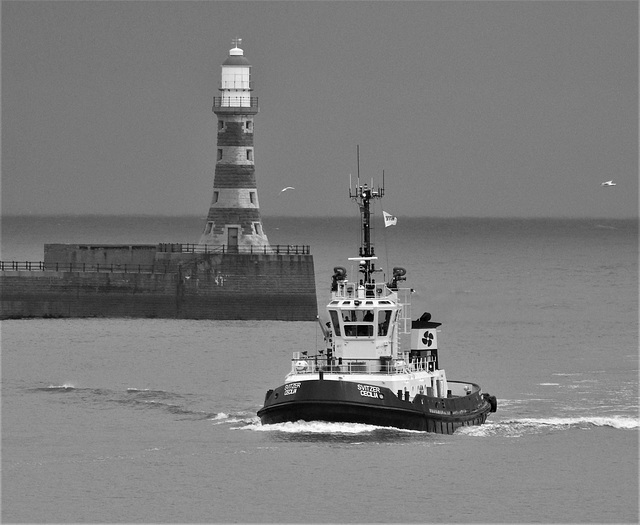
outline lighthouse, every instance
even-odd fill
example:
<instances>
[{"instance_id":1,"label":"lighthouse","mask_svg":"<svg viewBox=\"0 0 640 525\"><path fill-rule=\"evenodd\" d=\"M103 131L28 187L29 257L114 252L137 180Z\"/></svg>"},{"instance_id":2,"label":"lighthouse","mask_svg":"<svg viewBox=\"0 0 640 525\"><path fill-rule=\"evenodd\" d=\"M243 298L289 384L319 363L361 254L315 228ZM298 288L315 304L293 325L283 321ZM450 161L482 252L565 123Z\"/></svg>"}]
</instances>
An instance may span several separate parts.
<instances>
[{"instance_id":1,"label":"lighthouse","mask_svg":"<svg viewBox=\"0 0 640 525\"><path fill-rule=\"evenodd\" d=\"M220 95L213 98L213 111L217 117L217 139L216 158L212 198L204 229L200 239L200 244L220 247L229 252L242 252L244 248L255 246L268 246L269 242L264 232L260 215L255 172L254 133L254 117L259 111L258 98L252 96L251 66L240 47L241 39L232 40L233 47L221 67Z\"/></svg>"}]
</instances>

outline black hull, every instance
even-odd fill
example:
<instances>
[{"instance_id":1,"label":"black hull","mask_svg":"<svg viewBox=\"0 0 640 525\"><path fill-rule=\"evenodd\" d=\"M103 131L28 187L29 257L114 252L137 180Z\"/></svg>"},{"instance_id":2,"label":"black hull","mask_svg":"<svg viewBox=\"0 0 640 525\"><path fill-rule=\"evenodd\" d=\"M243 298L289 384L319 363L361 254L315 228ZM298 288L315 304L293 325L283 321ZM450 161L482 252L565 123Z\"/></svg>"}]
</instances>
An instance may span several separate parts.
<instances>
[{"instance_id":1,"label":"black hull","mask_svg":"<svg viewBox=\"0 0 640 525\"><path fill-rule=\"evenodd\" d=\"M478 392L462 397L440 398L418 395L411 401L406 401L398 397L387 388L352 382L327 380L313 380L296 383L289 383L267 393L264 407L257 412L263 424L301 421L320 421L358 423L445 434L451 434L461 426L481 425L486 421L488 414L496 409L496 399Z\"/></svg>"}]
</instances>

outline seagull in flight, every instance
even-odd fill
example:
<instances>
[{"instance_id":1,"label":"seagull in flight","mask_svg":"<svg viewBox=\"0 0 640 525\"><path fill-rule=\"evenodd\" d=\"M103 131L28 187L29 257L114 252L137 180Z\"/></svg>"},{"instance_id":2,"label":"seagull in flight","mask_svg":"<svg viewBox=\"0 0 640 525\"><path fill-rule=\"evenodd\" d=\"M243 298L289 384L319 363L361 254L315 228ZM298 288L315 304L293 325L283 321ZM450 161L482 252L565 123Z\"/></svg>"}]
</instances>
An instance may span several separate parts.
<instances>
[{"instance_id":1,"label":"seagull in flight","mask_svg":"<svg viewBox=\"0 0 640 525\"><path fill-rule=\"evenodd\" d=\"M280 193L282 193L288 190L292 190L296 188L289 186L284 188L283 188Z\"/></svg>"},{"instance_id":2,"label":"seagull in flight","mask_svg":"<svg viewBox=\"0 0 640 525\"><path fill-rule=\"evenodd\" d=\"M615 184L612 180L611 180L601 183L601 186L616 186L616 182Z\"/></svg>"}]
</instances>

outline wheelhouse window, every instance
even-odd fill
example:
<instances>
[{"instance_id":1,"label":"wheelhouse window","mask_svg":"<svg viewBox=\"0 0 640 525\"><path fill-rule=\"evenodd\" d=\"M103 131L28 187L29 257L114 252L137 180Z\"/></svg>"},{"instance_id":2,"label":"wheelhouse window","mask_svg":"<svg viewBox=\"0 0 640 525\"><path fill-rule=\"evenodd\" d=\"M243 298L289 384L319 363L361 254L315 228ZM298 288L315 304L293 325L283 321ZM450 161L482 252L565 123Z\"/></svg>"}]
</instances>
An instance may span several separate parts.
<instances>
[{"instance_id":1,"label":"wheelhouse window","mask_svg":"<svg viewBox=\"0 0 640 525\"><path fill-rule=\"evenodd\" d=\"M342 310L345 336L350 337L372 337L374 334L374 311L365 309L359 310Z\"/></svg>"},{"instance_id":2,"label":"wheelhouse window","mask_svg":"<svg viewBox=\"0 0 640 525\"><path fill-rule=\"evenodd\" d=\"M340 324L340 320L338 312L334 310L329 311L335 335L340 336L341 336Z\"/></svg>"},{"instance_id":3,"label":"wheelhouse window","mask_svg":"<svg viewBox=\"0 0 640 525\"><path fill-rule=\"evenodd\" d=\"M343 310L343 318L345 322L374 322L374 314L372 310L361 309L363 310Z\"/></svg>"},{"instance_id":4,"label":"wheelhouse window","mask_svg":"<svg viewBox=\"0 0 640 525\"><path fill-rule=\"evenodd\" d=\"M382 336L386 336L388 333L389 327L392 321L393 310L382 310L378 312L378 335Z\"/></svg>"},{"instance_id":5,"label":"wheelhouse window","mask_svg":"<svg viewBox=\"0 0 640 525\"><path fill-rule=\"evenodd\" d=\"M350 337L373 337L373 325L353 324L345 324L345 336Z\"/></svg>"}]
</instances>

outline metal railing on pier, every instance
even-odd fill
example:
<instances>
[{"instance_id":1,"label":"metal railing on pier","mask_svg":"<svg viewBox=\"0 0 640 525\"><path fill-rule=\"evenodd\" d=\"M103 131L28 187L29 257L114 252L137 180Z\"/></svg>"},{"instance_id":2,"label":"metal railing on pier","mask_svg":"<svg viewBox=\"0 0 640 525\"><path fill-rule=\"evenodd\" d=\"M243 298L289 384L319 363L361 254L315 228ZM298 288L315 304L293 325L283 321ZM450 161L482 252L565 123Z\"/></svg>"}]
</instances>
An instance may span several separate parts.
<instances>
[{"instance_id":1,"label":"metal railing on pier","mask_svg":"<svg viewBox=\"0 0 640 525\"><path fill-rule=\"evenodd\" d=\"M158 245L157 252L168 253L187 253L210 254L263 254L272 255L276 254L295 255L306 255L310 254L310 245L272 245L256 246L252 245L246 246L241 245L237 246L199 244L185 244L163 243Z\"/></svg>"},{"instance_id":2,"label":"metal railing on pier","mask_svg":"<svg viewBox=\"0 0 640 525\"><path fill-rule=\"evenodd\" d=\"M0 271L45 271L68 272L92 272L123 273L176 273L176 269L164 264L146 265L129 263L125 264L107 264L73 263L51 262L47 263L40 261L0 261Z\"/></svg>"}]
</instances>

